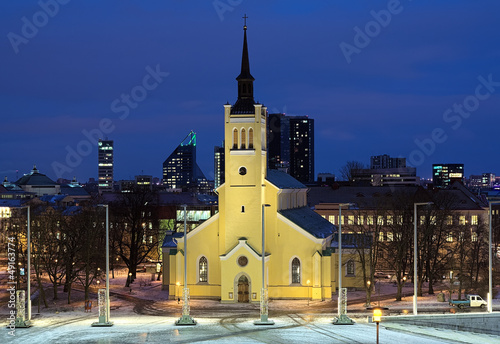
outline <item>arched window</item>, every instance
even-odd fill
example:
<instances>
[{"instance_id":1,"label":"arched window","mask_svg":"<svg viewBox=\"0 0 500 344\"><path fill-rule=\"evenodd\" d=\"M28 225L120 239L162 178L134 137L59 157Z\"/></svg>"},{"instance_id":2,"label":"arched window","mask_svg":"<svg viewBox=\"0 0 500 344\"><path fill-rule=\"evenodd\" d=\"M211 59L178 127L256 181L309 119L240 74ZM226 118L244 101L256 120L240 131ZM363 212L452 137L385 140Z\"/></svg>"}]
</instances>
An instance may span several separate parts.
<instances>
[{"instance_id":1,"label":"arched window","mask_svg":"<svg viewBox=\"0 0 500 344\"><path fill-rule=\"evenodd\" d=\"M206 257L202 256L199 260L199 282L208 282L208 262Z\"/></svg>"},{"instance_id":2,"label":"arched window","mask_svg":"<svg viewBox=\"0 0 500 344\"><path fill-rule=\"evenodd\" d=\"M233 131L233 149L237 149L238 147L238 130L235 128Z\"/></svg>"},{"instance_id":3,"label":"arched window","mask_svg":"<svg viewBox=\"0 0 500 344\"><path fill-rule=\"evenodd\" d=\"M294 258L292 261L291 267L292 283L301 283L301 272L300 261L298 258Z\"/></svg>"},{"instance_id":4,"label":"arched window","mask_svg":"<svg viewBox=\"0 0 500 344\"><path fill-rule=\"evenodd\" d=\"M355 264L353 260L348 260L346 264L346 276L355 276Z\"/></svg>"},{"instance_id":5,"label":"arched window","mask_svg":"<svg viewBox=\"0 0 500 344\"><path fill-rule=\"evenodd\" d=\"M251 127L249 130L249 149L253 149L253 130Z\"/></svg>"},{"instance_id":6,"label":"arched window","mask_svg":"<svg viewBox=\"0 0 500 344\"><path fill-rule=\"evenodd\" d=\"M246 149L246 132L244 128L242 128L241 131L241 149Z\"/></svg>"}]
</instances>

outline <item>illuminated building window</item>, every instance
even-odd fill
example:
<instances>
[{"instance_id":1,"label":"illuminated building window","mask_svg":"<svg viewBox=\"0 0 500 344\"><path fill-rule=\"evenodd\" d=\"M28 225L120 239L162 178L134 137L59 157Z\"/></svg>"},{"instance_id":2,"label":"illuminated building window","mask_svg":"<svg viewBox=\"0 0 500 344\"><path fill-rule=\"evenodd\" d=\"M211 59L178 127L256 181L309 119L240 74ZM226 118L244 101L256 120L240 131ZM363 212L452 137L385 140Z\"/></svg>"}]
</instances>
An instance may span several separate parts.
<instances>
[{"instance_id":1,"label":"illuminated building window","mask_svg":"<svg viewBox=\"0 0 500 344\"><path fill-rule=\"evenodd\" d=\"M466 217L463 215L462 214L459 218L459 224L461 225L465 225L466 223Z\"/></svg>"},{"instance_id":2,"label":"illuminated building window","mask_svg":"<svg viewBox=\"0 0 500 344\"><path fill-rule=\"evenodd\" d=\"M242 128L241 131L241 149L246 149L246 132L244 128Z\"/></svg>"},{"instance_id":3,"label":"illuminated building window","mask_svg":"<svg viewBox=\"0 0 500 344\"><path fill-rule=\"evenodd\" d=\"M354 223L354 215L348 215L348 223L349 225L353 225Z\"/></svg>"},{"instance_id":4,"label":"illuminated building window","mask_svg":"<svg viewBox=\"0 0 500 344\"><path fill-rule=\"evenodd\" d=\"M365 216L361 215L357 217L357 224L359 225L363 225L364 223L364 217Z\"/></svg>"},{"instance_id":5,"label":"illuminated building window","mask_svg":"<svg viewBox=\"0 0 500 344\"><path fill-rule=\"evenodd\" d=\"M478 215L472 215L471 218L471 224L474 225L478 225Z\"/></svg>"},{"instance_id":6,"label":"illuminated building window","mask_svg":"<svg viewBox=\"0 0 500 344\"><path fill-rule=\"evenodd\" d=\"M384 240L384 234L383 232L379 232L379 236L378 240L381 242L385 241Z\"/></svg>"},{"instance_id":7,"label":"illuminated building window","mask_svg":"<svg viewBox=\"0 0 500 344\"><path fill-rule=\"evenodd\" d=\"M380 225L384 225L384 223L383 216L377 216L377 224Z\"/></svg>"},{"instance_id":8,"label":"illuminated building window","mask_svg":"<svg viewBox=\"0 0 500 344\"><path fill-rule=\"evenodd\" d=\"M453 218L450 214L448 217L447 215L447 225L453 225Z\"/></svg>"},{"instance_id":9,"label":"illuminated building window","mask_svg":"<svg viewBox=\"0 0 500 344\"><path fill-rule=\"evenodd\" d=\"M202 256L199 260L199 282L208 282L208 262L206 257Z\"/></svg>"},{"instance_id":10,"label":"illuminated building window","mask_svg":"<svg viewBox=\"0 0 500 344\"><path fill-rule=\"evenodd\" d=\"M297 257L292 260L291 268L292 282L292 283L296 283L300 284L301 282L301 266L300 261Z\"/></svg>"},{"instance_id":11,"label":"illuminated building window","mask_svg":"<svg viewBox=\"0 0 500 344\"><path fill-rule=\"evenodd\" d=\"M393 233L391 232L387 232L387 241L393 241Z\"/></svg>"},{"instance_id":12,"label":"illuminated building window","mask_svg":"<svg viewBox=\"0 0 500 344\"><path fill-rule=\"evenodd\" d=\"M253 130L251 127L249 130L249 149L253 149Z\"/></svg>"},{"instance_id":13,"label":"illuminated building window","mask_svg":"<svg viewBox=\"0 0 500 344\"><path fill-rule=\"evenodd\" d=\"M393 216L389 215L387 217L387 225L392 225L393 223Z\"/></svg>"},{"instance_id":14,"label":"illuminated building window","mask_svg":"<svg viewBox=\"0 0 500 344\"><path fill-rule=\"evenodd\" d=\"M425 216L420 216L420 225L424 225L425 223Z\"/></svg>"},{"instance_id":15,"label":"illuminated building window","mask_svg":"<svg viewBox=\"0 0 500 344\"><path fill-rule=\"evenodd\" d=\"M335 216L333 215L329 215L328 218L329 222L332 222L330 223L335 224Z\"/></svg>"},{"instance_id":16,"label":"illuminated building window","mask_svg":"<svg viewBox=\"0 0 500 344\"><path fill-rule=\"evenodd\" d=\"M477 232L472 232L471 235L471 241L473 242L477 242L478 240L478 236Z\"/></svg>"},{"instance_id":17,"label":"illuminated building window","mask_svg":"<svg viewBox=\"0 0 500 344\"><path fill-rule=\"evenodd\" d=\"M368 216L367 217L367 225L372 225L374 224L373 217L374 216L370 215Z\"/></svg>"},{"instance_id":18,"label":"illuminated building window","mask_svg":"<svg viewBox=\"0 0 500 344\"><path fill-rule=\"evenodd\" d=\"M238 131L239 130L235 129L233 131L233 149L237 149L238 145Z\"/></svg>"},{"instance_id":19,"label":"illuminated building window","mask_svg":"<svg viewBox=\"0 0 500 344\"><path fill-rule=\"evenodd\" d=\"M453 232L449 232L446 240L448 241L446 242L453 242Z\"/></svg>"},{"instance_id":20,"label":"illuminated building window","mask_svg":"<svg viewBox=\"0 0 500 344\"><path fill-rule=\"evenodd\" d=\"M340 220L341 225L344 225L344 216L342 216L341 215Z\"/></svg>"}]
</instances>

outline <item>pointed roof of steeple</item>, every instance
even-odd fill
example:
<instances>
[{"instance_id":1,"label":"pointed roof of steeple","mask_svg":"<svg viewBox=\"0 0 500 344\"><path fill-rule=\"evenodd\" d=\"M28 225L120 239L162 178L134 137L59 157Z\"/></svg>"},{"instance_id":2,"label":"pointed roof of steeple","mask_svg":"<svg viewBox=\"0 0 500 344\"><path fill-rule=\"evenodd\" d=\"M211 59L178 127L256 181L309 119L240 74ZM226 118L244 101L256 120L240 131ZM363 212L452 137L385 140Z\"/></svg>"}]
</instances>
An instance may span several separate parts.
<instances>
[{"instance_id":1,"label":"pointed roof of steeple","mask_svg":"<svg viewBox=\"0 0 500 344\"><path fill-rule=\"evenodd\" d=\"M247 34L246 36L247 27L245 23L244 28L244 36L243 49L242 56L241 71L240 75L235 79L239 81L242 80L249 80L249 79L253 81L255 80L251 74L250 73L250 69L248 53L247 40Z\"/></svg>"},{"instance_id":2,"label":"pointed roof of steeple","mask_svg":"<svg viewBox=\"0 0 500 344\"><path fill-rule=\"evenodd\" d=\"M236 102L231 109L231 114L253 114L255 110L254 104L255 104L253 93L253 81L255 80L250 73L250 69L248 53L247 39L246 30L247 32L246 19L246 14L245 17L245 24L243 28L244 30L244 37L242 57L241 71L239 75L236 79L238 82L238 98Z\"/></svg>"}]
</instances>

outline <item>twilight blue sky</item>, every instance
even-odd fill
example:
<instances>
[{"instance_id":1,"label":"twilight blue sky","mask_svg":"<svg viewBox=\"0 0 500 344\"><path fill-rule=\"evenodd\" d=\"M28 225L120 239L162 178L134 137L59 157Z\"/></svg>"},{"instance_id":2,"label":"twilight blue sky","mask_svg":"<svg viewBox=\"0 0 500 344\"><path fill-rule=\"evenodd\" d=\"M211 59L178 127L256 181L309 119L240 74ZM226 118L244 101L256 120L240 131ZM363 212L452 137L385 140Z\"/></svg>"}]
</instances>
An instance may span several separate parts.
<instances>
[{"instance_id":1,"label":"twilight blue sky","mask_svg":"<svg viewBox=\"0 0 500 344\"><path fill-rule=\"evenodd\" d=\"M239 74L242 45L242 15L248 14L248 39L251 71L255 79L255 99L267 106L270 112L285 112L290 115L307 115L315 119L316 172L335 172L350 159L368 163L371 155L387 154L405 157L416 166L420 177L431 177L431 163L464 162L466 175L488 172L500 174L499 144L500 74L500 2L493 0L472 1L458 0L323 1L267 0L182 0L144 1L120 0L98 1L41 0L3 2L0 6L0 114L0 174L12 180L29 171L34 163L51 178L76 176L82 182L97 176L97 150L83 132L108 131L107 136L115 141L115 179L126 179L142 173L161 177L162 162L192 129L198 133L198 163L208 178L213 178L213 147L223 140L223 104L235 102L237 94L235 77ZM122 96L133 92L137 100L125 105Z\"/></svg>"}]
</instances>

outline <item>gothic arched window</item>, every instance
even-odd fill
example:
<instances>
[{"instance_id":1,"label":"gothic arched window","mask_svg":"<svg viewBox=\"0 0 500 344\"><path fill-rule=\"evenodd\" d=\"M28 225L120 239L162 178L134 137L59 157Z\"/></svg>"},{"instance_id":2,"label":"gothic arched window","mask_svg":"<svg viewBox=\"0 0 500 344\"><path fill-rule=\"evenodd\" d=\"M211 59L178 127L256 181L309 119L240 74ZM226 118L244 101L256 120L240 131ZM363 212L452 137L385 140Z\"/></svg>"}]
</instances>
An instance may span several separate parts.
<instances>
[{"instance_id":1,"label":"gothic arched window","mask_svg":"<svg viewBox=\"0 0 500 344\"><path fill-rule=\"evenodd\" d=\"M300 261L298 258L294 258L292 261L291 267L292 283L301 283L301 272Z\"/></svg>"},{"instance_id":2,"label":"gothic arched window","mask_svg":"<svg viewBox=\"0 0 500 344\"><path fill-rule=\"evenodd\" d=\"M246 149L246 132L244 128L242 128L241 131L241 149Z\"/></svg>"},{"instance_id":3,"label":"gothic arched window","mask_svg":"<svg viewBox=\"0 0 500 344\"><path fill-rule=\"evenodd\" d=\"M233 149L237 149L238 147L238 130L235 128L233 131Z\"/></svg>"},{"instance_id":4,"label":"gothic arched window","mask_svg":"<svg viewBox=\"0 0 500 344\"><path fill-rule=\"evenodd\" d=\"M346 275L349 276L354 276L355 274L355 264L353 260L348 260L346 264Z\"/></svg>"},{"instance_id":5,"label":"gothic arched window","mask_svg":"<svg viewBox=\"0 0 500 344\"><path fill-rule=\"evenodd\" d=\"M249 149L253 149L253 130L251 127L249 130Z\"/></svg>"},{"instance_id":6,"label":"gothic arched window","mask_svg":"<svg viewBox=\"0 0 500 344\"><path fill-rule=\"evenodd\" d=\"M208 262L206 257L202 256L199 260L199 282L208 282Z\"/></svg>"}]
</instances>

